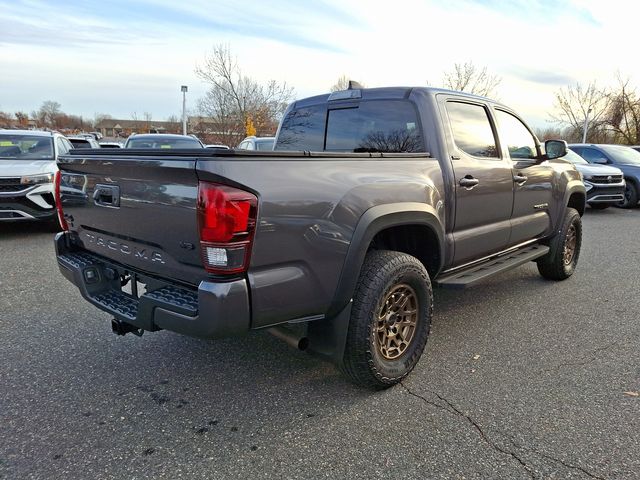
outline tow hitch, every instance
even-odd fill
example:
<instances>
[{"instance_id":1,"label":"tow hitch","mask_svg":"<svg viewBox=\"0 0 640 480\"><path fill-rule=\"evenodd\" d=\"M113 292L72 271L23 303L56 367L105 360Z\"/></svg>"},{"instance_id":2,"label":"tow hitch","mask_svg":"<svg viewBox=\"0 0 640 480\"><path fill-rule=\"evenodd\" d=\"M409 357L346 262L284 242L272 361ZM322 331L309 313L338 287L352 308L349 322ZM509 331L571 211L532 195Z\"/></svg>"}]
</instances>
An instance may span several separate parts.
<instances>
[{"instance_id":1,"label":"tow hitch","mask_svg":"<svg viewBox=\"0 0 640 480\"><path fill-rule=\"evenodd\" d=\"M140 338L143 334L144 330L125 322L123 322L114 318L111 322L112 326L112 332L117 335L122 336L126 335L128 333L132 333Z\"/></svg>"}]
</instances>

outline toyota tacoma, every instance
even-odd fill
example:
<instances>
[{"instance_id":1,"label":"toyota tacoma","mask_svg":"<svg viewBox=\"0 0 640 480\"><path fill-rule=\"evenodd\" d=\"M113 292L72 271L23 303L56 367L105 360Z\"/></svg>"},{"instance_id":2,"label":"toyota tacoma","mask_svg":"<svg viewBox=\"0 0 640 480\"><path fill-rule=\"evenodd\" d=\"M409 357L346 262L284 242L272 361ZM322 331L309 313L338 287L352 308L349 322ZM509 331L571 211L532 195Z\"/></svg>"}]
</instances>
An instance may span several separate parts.
<instances>
[{"instance_id":1,"label":"toyota tacoma","mask_svg":"<svg viewBox=\"0 0 640 480\"><path fill-rule=\"evenodd\" d=\"M77 286L85 299L113 316L112 329L121 334L165 329L204 338L221 338L264 328L293 344L335 362L356 384L383 389L402 380L416 365L425 347L432 317L432 287L463 288L533 260L542 276L556 281L570 277L577 265L582 239L581 217L585 209L585 188L575 166L561 158L566 152L565 141L548 140L544 155L537 137L512 109L488 99L458 92L428 88L361 88L353 83L348 90L302 99L289 106L278 129L274 151L207 150L203 149L73 151L59 159L60 174L56 178L60 219L64 229L54 240L61 273Z\"/></svg>"}]
</instances>

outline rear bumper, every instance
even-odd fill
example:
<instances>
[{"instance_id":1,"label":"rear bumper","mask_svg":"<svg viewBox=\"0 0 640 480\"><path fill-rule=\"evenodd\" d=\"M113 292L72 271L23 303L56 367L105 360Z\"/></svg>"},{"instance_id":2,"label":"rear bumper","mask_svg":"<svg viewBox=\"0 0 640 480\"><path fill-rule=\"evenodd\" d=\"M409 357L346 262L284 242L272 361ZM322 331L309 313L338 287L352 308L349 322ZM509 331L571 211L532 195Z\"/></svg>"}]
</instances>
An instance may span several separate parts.
<instances>
[{"instance_id":1,"label":"rear bumper","mask_svg":"<svg viewBox=\"0 0 640 480\"><path fill-rule=\"evenodd\" d=\"M250 328L249 296L246 280L240 279L227 282L202 281L197 289L149 276L113 262L103 257L84 250L72 249L65 231L55 236L56 255L60 271L68 280L78 287L82 296L98 308L113 315L115 319L149 331L164 329L192 336L208 338L218 338L245 334ZM138 281L146 285L146 292L137 297L123 291L120 280L123 274L135 274Z\"/></svg>"}]
</instances>

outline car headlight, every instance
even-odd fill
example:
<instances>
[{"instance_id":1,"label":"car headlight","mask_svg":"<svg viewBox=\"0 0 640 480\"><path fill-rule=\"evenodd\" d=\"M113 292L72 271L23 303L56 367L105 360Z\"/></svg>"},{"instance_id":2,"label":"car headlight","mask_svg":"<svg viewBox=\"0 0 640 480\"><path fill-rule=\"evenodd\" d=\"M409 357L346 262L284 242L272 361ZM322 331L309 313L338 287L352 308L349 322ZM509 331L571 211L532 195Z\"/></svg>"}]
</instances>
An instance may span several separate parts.
<instances>
[{"instance_id":1,"label":"car headlight","mask_svg":"<svg viewBox=\"0 0 640 480\"><path fill-rule=\"evenodd\" d=\"M34 185L52 183L53 181L53 172L48 174L40 175L35 175L25 176L21 177L20 182L21 185Z\"/></svg>"},{"instance_id":2,"label":"car headlight","mask_svg":"<svg viewBox=\"0 0 640 480\"><path fill-rule=\"evenodd\" d=\"M584 181L585 189L588 193L594 187L590 182L586 181Z\"/></svg>"}]
</instances>

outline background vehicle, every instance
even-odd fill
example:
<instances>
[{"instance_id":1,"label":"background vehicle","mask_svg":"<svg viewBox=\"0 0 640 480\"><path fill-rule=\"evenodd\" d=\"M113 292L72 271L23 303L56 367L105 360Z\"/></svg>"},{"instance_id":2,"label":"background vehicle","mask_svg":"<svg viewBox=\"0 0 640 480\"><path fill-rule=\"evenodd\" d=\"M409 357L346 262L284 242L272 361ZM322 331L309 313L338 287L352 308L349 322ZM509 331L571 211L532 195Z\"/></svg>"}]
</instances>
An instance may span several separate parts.
<instances>
[{"instance_id":1,"label":"background vehicle","mask_svg":"<svg viewBox=\"0 0 640 480\"><path fill-rule=\"evenodd\" d=\"M220 144L207 144L206 143L205 148L215 148L224 149L228 149L230 148L226 145Z\"/></svg>"},{"instance_id":2,"label":"background vehicle","mask_svg":"<svg viewBox=\"0 0 640 480\"><path fill-rule=\"evenodd\" d=\"M174 149L197 148L204 148L204 145L198 139L188 135L166 134L137 134L129 136L123 148L128 149Z\"/></svg>"},{"instance_id":3,"label":"background vehicle","mask_svg":"<svg viewBox=\"0 0 640 480\"><path fill-rule=\"evenodd\" d=\"M594 164L613 165L623 172L626 184L625 187L624 200L617 205L626 208L633 208L637 206L639 200L640 184L640 152L626 146L601 144L572 144L568 146L588 162Z\"/></svg>"},{"instance_id":4,"label":"background vehicle","mask_svg":"<svg viewBox=\"0 0 640 480\"><path fill-rule=\"evenodd\" d=\"M275 141L275 137L261 137L249 136L244 139L238 146L237 148L243 150L250 150L269 151L273 150L273 148Z\"/></svg>"},{"instance_id":5,"label":"background vehicle","mask_svg":"<svg viewBox=\"0 0 640 480\"><path fill-rule=\"evenodd\" d=\"M90 135L85 135L67 136L67 138L74 148L81 149L90 149L101 148L100 144Z\"/></svg>"},{"instance_id":6,"label":"background vehicle","mask_svg":"<svg viewBox=\"0 0 640 480\"><path fill-rule=\"evenodd\" d=\"M0 221L35 220L45 220L57 223L57 214L55 208L54 185L54 176L57 171L56 159L58 155L68 153L73 147L65 137L57 133L51 132L24 130L0 130Z\"/></svg>"},{"instance_id":7,"label":"background vehicle","mask_svg":"<svg viewBox=\"0 0 640 480\"><path fill-rule=\"evenodd\" d=\"M349 89L298 101L290 106L279 128L275 151L210 150L138 152L116 151L72 152L58 160L63 173L62 204L65 231L55 237L57 256L62 275L77 285L85 299L114 316L113 331L120 334L164 329L210 338L244 334L251 329L268 329L288 342L332 360L358 384L379 388L391 386L409 374L421 356L427 340L432 312L432 284L460 289L533 260L544 278L564 280L574 273L581 247L581 217L585 208L585 188L574 165L556 158L566 154L566 142L547 140L545 156L533 133L510 108L487 99L452 91L424 88ZM76 192L72 184L87 186Z\"/></svg>"},{"instance_id":8,"label":"background vehicle","mask_svg":"<svg viewBox=\"0 0 640 480\"><path fill-rule=\"evenodd\" d=\"M101 148L123 148L123 144L116 142L99 142Z\"/></svg>"},{"instance_id":9,"label":"background vehicle","mask_svg":"<svg viewBox=\"0 0 640 480\"><path fill-rule=\"evenodd\" d=\"M574 164L578 171L582 174L587 194L587 204L596 209L604 209L616 205L625 200L625 182L623 176L623 172L619 169L613 166L597 164L590 164L579 155L568 148L567 154L561 158Z\"/></svg>"}]
</instances>

